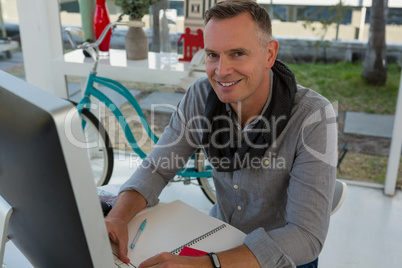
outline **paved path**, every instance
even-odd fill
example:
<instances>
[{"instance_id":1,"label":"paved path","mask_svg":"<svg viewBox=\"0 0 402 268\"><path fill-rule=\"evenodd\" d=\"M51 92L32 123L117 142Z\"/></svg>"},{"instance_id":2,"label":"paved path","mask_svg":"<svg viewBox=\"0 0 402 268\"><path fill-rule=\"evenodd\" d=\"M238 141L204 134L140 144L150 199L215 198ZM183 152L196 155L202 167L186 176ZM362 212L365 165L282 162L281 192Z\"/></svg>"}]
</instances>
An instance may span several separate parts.
<instances>
[{"instance_id":1,"label":"paved path","mask_svg":"<svg viewBox=\"0 0 402 268\"><path fill-rule=\"evenodd\" d=\"M346 133L363 135L388 138L392 138L392 134L395 115L372 114L356 112L346 112L344 132Z\"/></svg>"},{"instance_id":2,"label":"paved path","mask_svg":"<svg viewBox=\"0 0 402 268\"><path fill-rule=\"evenodd\" d=\"M5 52L1 52L0 55L0 70L4 70L5 71L15 66L19 66L23 64L23 56L22 52L18 51L13 51L12 53L11 51L11 56L12 57L8 58Z\"/></svg>"}]
</instances>

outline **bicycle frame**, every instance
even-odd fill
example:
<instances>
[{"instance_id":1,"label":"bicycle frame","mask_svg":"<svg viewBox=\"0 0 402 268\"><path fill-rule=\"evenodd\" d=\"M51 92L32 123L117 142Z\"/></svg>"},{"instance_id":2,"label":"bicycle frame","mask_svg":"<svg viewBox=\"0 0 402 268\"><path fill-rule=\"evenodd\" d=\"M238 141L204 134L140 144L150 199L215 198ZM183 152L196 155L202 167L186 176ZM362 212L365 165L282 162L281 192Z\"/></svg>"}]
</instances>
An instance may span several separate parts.
<instances>
[{"instance_id":1,"label":"bicycle frame","mask_svg":"<svg viewBox=\"0 0 402 268\"><path fill-rule=\"evenodd\" d=\"M96 83L106 86L126 98L136 111L140 118L142 124L148 135L155 144L158 140L158 138L151 129L138 103L129 91L120 83L116 81L106 78L102 77L98 77L95 73L90 73L87 84L84 94L84 98L80 101L77 109L81 115L82 109L90 109L91 104L90 95L96 98L100 101L105 104L118 120L131 147L135 153L139 155L142 160L147 156L143 151L138 145L136 140L132 132L129 127L126 119L119 108L104 94L93 86L95 82Z\"/></svg>"},{"instance_id":2,"label":"bicycle frame","mask_svg":"<svg viewBox=\"0 0 402 268\"><path fill-rule=\"evenodd\" d=\"M95 72L91 72L89 76L83 99L79 103L77 108L80 115L83 109L90 109L91 103L90 96L93 96L103 103L104 103L117 119L133 151L142 159L146 158L147 154L140 148L127 122L127 120L119 108L103 93L94 87L94 82L103 85L116 92L128 100L128 101L135 110L140 118L142 124L147 134L152 141L156 144L159 139L151 129L140 106L137 101L129 91L120 83L111 79L97 76ZM212 168L207 166L205 171L199 171L192 167L185 167L177 173L178 176L199 178L212 176L211 172Z\"/></svg>"}]
</instances>

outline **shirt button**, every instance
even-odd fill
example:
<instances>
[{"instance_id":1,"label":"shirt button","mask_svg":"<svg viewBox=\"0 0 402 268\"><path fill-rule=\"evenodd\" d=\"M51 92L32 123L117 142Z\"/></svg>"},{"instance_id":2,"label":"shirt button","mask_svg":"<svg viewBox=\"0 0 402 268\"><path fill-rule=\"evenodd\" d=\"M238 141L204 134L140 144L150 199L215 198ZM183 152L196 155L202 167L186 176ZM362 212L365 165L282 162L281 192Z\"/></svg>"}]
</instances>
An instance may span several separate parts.
<instances>
[{"instance_id":1,"label":"shirt button","mask_svg":"<svg viewBox=\"0 0 402 268\"><path fill-rule=\"evenodd\" d=\"M270 162L267 158L264 162L265 166L269 166Z\"/></svg>"},{"instance_id":2,"label":"shirt button","mask_svg":"<svg viewBox=\"0 0 402 268\"><path fill-rule=\"evenodd\" d=\"M243 207L239 206L236 208L240 211L242 208Z\"/></svg>"},{"instance_id":3,"label":"shirt button","mask_svg":"<svg viewBox=\"0 0 402 268\"><path fill-rule=\"evenodd\" d=\"M232 186L235 188L233 189L238 189L240 187L237 185Z\"/></svg>"}]
</instances>

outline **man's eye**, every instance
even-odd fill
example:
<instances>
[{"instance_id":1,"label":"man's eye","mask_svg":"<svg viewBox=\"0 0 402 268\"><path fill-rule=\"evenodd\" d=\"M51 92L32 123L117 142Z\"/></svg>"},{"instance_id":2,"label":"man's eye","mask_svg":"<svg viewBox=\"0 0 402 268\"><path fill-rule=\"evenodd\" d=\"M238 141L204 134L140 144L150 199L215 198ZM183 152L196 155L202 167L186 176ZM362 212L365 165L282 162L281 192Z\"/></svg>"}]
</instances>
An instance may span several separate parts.
<instances>
[{"instance_id":1,"label":"man's eye","mask_svg":"<svg viewBox=\"0 0 402 268\"><path fill-rule=\"evenodd\" d=\"M207 56L212 58L217 57L217 54L213 53L208 53Z\"/></svg>"},{"instance_id":2,"label":"man's eye","mask_svg":"<svg viewBox=\"0 0 402 268\"><path fill-rule=\"evenodd\" d=\"M237 56L242 56L245 54L242 52L236 52L235 55L235 56L239 57Z\"/></svg>"}]
</instances>

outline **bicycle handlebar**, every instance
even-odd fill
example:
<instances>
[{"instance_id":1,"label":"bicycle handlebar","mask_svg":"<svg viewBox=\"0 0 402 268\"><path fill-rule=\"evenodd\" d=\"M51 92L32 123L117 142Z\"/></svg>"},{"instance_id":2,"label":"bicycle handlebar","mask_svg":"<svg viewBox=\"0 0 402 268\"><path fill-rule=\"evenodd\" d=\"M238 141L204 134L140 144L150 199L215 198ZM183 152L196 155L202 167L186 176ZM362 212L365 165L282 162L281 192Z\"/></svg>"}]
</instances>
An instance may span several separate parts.
<instances>
[{"instance_id":1,"label":"bicycle handlebar","mask_svg":"<svg viewBox=\"0 0 402 268\"><path fill-rule=\"evenodd\" d=\"M74 48L83 49L91 47L98 47L105 37L108 31L113 27L119 25L129 26L134 25L130 22L112 22L107 25L103 30L101 34L96 41L92 43L88 42L84 42L83 44L77 45L74 41L72 35L76 36L80 38L84 38L84 33L81 29L66 27L65 31L70 42L73 47Z\"/></svg>"},{"instance_id":2,"label":"bicycle handlebar","mask_svg":"<svg viewBox=\"0 0 402 268\"><path fill-rule=\"evenodd\" d=\"M127 22L112 22L107 25L103 30L101 34L95 42L90 42L86 41L81 44L77 45L73 39L72 35L76 36L82 39L84 38L84 32L80 29L67 27L65 30L69 41L74 49L84 49L90 54L94 61L94 66L91 72L96 72L98 59L98 54L96 50L105 37L108 31L113 27L119 25L123 26L136 27L143 27L146 25L141 21L129 21Z\"/></svg>"}]
</instances>

